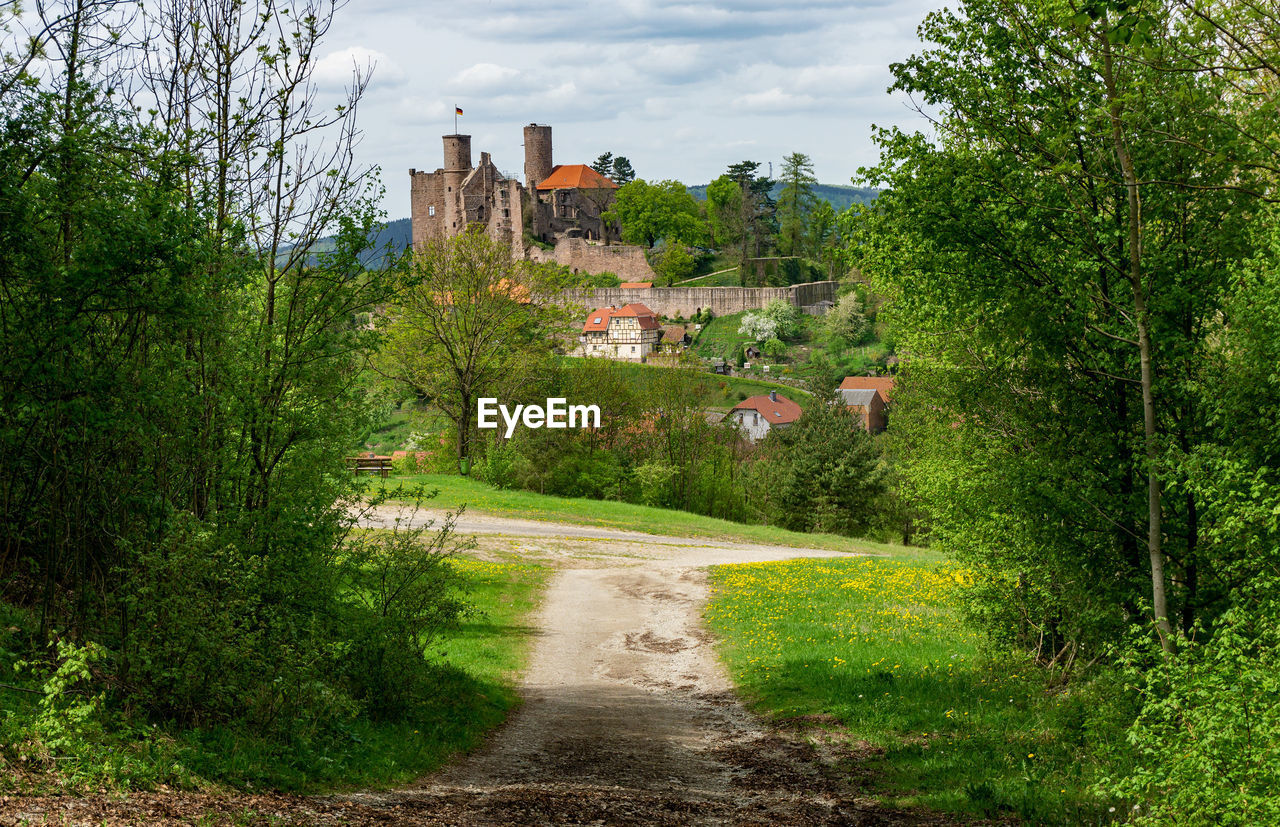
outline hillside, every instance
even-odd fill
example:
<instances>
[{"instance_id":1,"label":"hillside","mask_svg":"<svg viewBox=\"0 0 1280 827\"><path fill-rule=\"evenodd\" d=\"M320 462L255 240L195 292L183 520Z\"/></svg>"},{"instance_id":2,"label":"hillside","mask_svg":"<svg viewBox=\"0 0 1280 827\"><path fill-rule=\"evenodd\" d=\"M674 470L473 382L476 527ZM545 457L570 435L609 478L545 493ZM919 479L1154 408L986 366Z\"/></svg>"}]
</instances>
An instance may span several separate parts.
<instances>
[{"instance_id":1,"label":"hillside","mask_svg":"<svg viewBox=\"0 0 1280 827\"><path fill-rule=\"evenodd\" d=\"M869 204L873 202L878 194L877 189L865 188L842 185L816 184L813 189L816 196L820 199L828 201L837 212L841 212L854 204ZM686 187L688 191L699 201L705 201L707 184ZM770 195L776 200L780 195L782 188L782 183L775 183Z\"/></svg>"},{"instance_id":2,"label":"hillside","mask_svg":"<svg viewBox=\"0 0 1280 827\"><path fill-rule=\"evenodd\" d=\"M402 218L386 222L371 238L371 246L361 256L361 262L367 269L382 269L389 265L392 260L411 245L411 218ZM333 241L331 237L323 237L312 248L312 253L324 253L333 249Z\"/></svg>"}]
</instances>

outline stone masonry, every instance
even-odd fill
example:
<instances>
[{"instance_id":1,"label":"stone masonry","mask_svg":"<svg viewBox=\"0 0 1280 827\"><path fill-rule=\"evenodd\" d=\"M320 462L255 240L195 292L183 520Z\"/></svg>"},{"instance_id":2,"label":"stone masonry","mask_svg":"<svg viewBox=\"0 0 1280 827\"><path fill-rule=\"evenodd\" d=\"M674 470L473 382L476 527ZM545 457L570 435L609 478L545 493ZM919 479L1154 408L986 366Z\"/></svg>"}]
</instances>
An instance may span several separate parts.
<instances>
[{"instance_id":1,"label":"stone masonry","mask_svg":"<svg viewBox=\"0 0 1280 827\"><path fill-rule=\"evenodd\" d=\"M486 152L481 152L479 165L472 167L471 135L443 135L443 166L433 172L410 168L412 247L421 251L430 241L453 237L473 226L481 226L494 241L510 246L517 258L557 262L582 273L614 272L626 279L650 280L654 277L641 248L607 243L617 239L617 227L602 217L612 204L616 185L581 165L554 166L552 152L552 127L533 123L525 126L524 182L504 176ZM561 184L570 171L579 171L595 178L591 183L582 183L580 173L573 183ZM526 235L557 246L552 254L526 242Z\"/></svg>"},{"instance_id":2,"label":"stone masonry","mask_svg":"<svg viewBox=\"0 0 1280 827\"><path fill-rule=\"evenodd\" d=\"M709 308L717 316L762 308L773 300L781 299L801 309L823 301L834 302L838 283L834 281L821 281L782 287L748 288L734 287L607 288L566 290L559 292L558 302L568 305L579 305L589 308L612 306L620 307L632 303L643 304L662 317L690 316L702 309Z\"/></svg>"},{"instance_id":3,"label":"stone masonry","mask_svg":"<svg viewBox=\"0 0 1280 827\"><path fill-rule=\"evenodd\" d=\"M649 264L641 247L629 245L609 245L590 243L583 238L565 237L558 240L553 251L546 251L533 246L528 252L529 259L538 262L553 261L576 272L598 273L611 272L620 277L623 282L651 282L657 278Z\"/></svg>"}]
</instances>

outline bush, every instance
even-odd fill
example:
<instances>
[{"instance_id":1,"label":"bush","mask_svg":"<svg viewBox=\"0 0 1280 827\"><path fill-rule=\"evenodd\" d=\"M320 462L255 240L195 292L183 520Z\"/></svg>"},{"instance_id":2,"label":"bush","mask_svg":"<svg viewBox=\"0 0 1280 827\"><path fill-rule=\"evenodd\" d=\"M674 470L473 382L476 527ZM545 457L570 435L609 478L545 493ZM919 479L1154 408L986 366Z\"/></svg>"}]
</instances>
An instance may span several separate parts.
<instances>
[{"instance_id":1,"label":"bush","mask_svg":"<svg viewBox=\"0 0 1280 827\"><path fill-rule=\"evenodd\" d=\"M1143 706L1127 737L1137 756L1130 774L1111 785L1111 791L1141 802L1139 822L1231 825L1280 824L1280 674L1275 667L1280 658L1280 603L1270 600L1260 608L1233 607L1220 618L1220 625L1206 643L1184 642L1175 657L1143 672L1138 657L1131 663L1130 676L1141 688Z\"/></svg>"},{"instance_id":2,"label":"bush","mask_svg":"<svg viewBox=\"0 0 1280 827\"><path fill-rule=\"evenodd\" d=\"M514 487L513 473L514 465L520 454L511 440L493 441L486 446L483 458L474 468L474 472L480 480L498 489Z\"/></svg>"},{"instance_id":3,"label":"bush","mask_svg":"<svg viewBox=\"0 0 1280 827\"><path fill-rule=\"evenodd\" d=\"M448 515L437 528L434 519L414 528L412 511L395 521L390 530L366 531L350 542L344 561L350 614L344 626L349 638L340 662L353 698L375 719L402 717L418 702L430 696L432 674L427 657L432 642L468 610L460 595L461 582L447 562L461 550L474 547L474 541L457 541L453 532L456 517Z\"/></svg>"}]
</instances>

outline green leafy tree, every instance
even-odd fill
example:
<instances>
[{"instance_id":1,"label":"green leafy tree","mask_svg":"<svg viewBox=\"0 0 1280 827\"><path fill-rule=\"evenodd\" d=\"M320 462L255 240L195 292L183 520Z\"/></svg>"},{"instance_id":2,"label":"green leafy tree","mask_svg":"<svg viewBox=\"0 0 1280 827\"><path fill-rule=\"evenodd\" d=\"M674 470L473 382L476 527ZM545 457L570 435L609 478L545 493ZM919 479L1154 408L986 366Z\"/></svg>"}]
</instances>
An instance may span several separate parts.
<instances>
[{"instance_id":1,"label":"green leafy tree","mask_svg":"<svg viewBox=\"0 0 1280 827\"><path fill-rule=\"evenodd\" d=\"M668 243L661 248L653 258L652 264L655 272L668 287L676 283L692 277L696 269L697 263L695 259L684 245Z\"/></svg>"},{"instance_id":2,"label":"green leafy tree","mask_svg":"<svg viewBox=\"0 0 1280 827\"><path fill-rule=\"evenodd\" d=\"M843 263L842 240L838 216L830 202L821 199L810 214L806 254L814 260L821 263L826 272L827 278L834 280L840 276Z\"/></svg>"},{"instance_id":3,"label":"green leafy tree","mask_svg":"<svg viewBox=\"0 0 1280 827\"><path fill-rule=\"evenodd\" d=\"M670 244L696 245L705 238L705 226L698 204L684 185L677 181L669 180L653 183L638 179L618 188L613 206L605 215L605 219L618 223L623 241L652 248L659 240L665 240Z\"/></svg>"},{"instance_id":4,"label":"green leafy tree","mask_svg":"<svg viewBox=\"0 0 1280 827\"><path fill-rule=\"evenodd\" d=\"M1249 206L1232 190L1257 186L1241 165L1220 163L1243 147L1222 117L1223 79L1163 61L1190 32L1162 7L1102 8L1081 16L1061 7L970 0L959 14L934 13L921 30L931 48L894 68L897 88L945 110L937 141L892 131L880 133L882 163L868 174L887 188L874 209L854 213L860 225L851 256L889 298L894 329L909 359L895 396L894 431L907 444L902 472L929 504L935 538L964 556L981 573L974 604L986 625L1056 664L1081 649L1097 653L1122 625L1119 607L1148 604L1163 646L1172 648L1172 624L1214 612L1222 584L1206 561L1195 496L1168 497L1165 446L1195 444L1204 438L1205 410L1196 380L1203 369L1208 330L1221 311L1228 270L1244 253ZM1206 145L1222 149L1217 162L1197 149ZM941 204L973 204L959 213Z\"/></svg>"},{"instance_id":5,"label":"green leafy tree","mask_svg":"<svg viewBox=\"0 0 1280 827\"><path fill-rule=\"evenodd\" d=\"M713 241L720 248L740 248L747 231L742 206L742 189L736 181L727 175L722 175L707 186L707 215Z\"/></svg>"},{"instance_id":6,"label":"green leafy tree","mask_svg":"<svg viewBox=\"0 0 1280 827\"><path fill-rule=\"evenodd\" d=\"M885 491L885 470L882 466L879 449L872 436L860 429L842 404L830 402L811 406L797 422L790 427L771 430L767 442L776 443L767 447L758 461L772 464L781 469L776 475L766 475L761 481L772 488L758 487L753 494L775 523L797 531L818 531L854 535L862 534L875 522L877 503Z\"/></svg>"},{"instance_id":7,"label":"green leafy tree","mask_svg":"<svg viewBox=\"0 0 1280 827\"><path fill-rule=\"evenodd\" d=\"M495 242L478 228L457 237L433 242L406 263L379 359L380 371L429 399L447 416L456 432L456 451L459 463L473 456L477 398L486 395L509 401L534 378L548 370L543 361L550 353L555 321L562 318L557 311L539 306L543 286L532 278L536 270L514 259L509 246Z\"/></svg>"}]
</instances>

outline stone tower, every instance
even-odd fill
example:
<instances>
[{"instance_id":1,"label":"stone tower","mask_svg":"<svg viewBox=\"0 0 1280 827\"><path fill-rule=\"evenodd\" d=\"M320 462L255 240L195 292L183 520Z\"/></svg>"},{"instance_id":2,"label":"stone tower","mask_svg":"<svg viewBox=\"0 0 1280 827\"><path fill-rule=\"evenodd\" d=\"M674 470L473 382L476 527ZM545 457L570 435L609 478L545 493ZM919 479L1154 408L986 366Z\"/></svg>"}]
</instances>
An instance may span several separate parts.
<instances>
[{"instance_id":1,"label":"stone tower","mask_svg":"<svg viewBox=\"0 0 1280 827\"><path fill-rule=\"evenodd\" d=\"M552 170L552 144L551 125L528 124L523 130L524 136L526 189L532 193L539 183L549 177Z\"/></svg>"},{"instance_id":2,"label":"stone tower","mask_svg":"<svg viewBox=\"0 0 1280 827\"><path fill-rule=\"evenodd\" d=\"M444 156L443 176L445 188L443 208L445 227L448 235L455 234L466 227L465 209L461 189L463 183L471 169L471 135L454 134L443 136Z\"/></svg>"}]
</instances>

